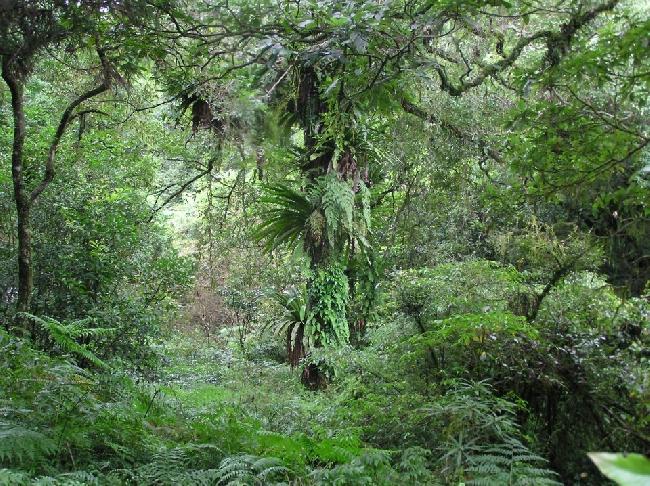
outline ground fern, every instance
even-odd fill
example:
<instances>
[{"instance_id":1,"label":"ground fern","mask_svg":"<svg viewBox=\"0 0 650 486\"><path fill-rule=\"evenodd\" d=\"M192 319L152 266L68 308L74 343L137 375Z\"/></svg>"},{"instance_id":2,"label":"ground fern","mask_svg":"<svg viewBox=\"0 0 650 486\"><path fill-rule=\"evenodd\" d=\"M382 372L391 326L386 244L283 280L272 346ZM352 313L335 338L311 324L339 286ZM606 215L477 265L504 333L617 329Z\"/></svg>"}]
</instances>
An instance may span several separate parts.
<instances>
[{"instance_id":1,"label":"ground fern","mask_svg":"<svg viewBox=\"0 0 650 486\"><path fill-rule=\"evenodd\" d=\"M281 460L271 457L263 457L245 454L224 458L218 470L218 480L217 484L225 486L244 485L263 485L286 481L292 476L292 471L283 464Z\"/></svg>"},{"instance_id":2,"label":"ground fern","mask_svg":"<svg viewBox=\"0 0 650 486\"><path fill-rule=\"evenodd\" d=\"M28 429L20 425L7 422L0 422L0 463L5 464L18 464L26 462L35 463L54 453L57 448L55 442L42 433Z\"/></svg>"},{"instance_id":3,"label":"ground fern","mask_svg":"<svg viewBox=\"0 0 650 486\"><path fill-rule=\"evenodd\" d=\"M41 317L30 314L24 313L22 315L36 323L45 331L56 344L66 352L80 357L99 368L105 369L109 368L108 364L101 359L94 353L85 346L78 343L77 339L84 338L106 336L111 334L115 330L106 328L89 328L84 325L90 321L86 319L69 323L62 323L53 318L44 316Z\"/></svg>"},{"instance_id":4,"label":"ground fern","mask_svg":"<svg viewBox=\"0 0 650 486\"><path fill-rule=\"evenodd\" d=\"M469 466L465 468L465 472L471 477L465 484L481 486L512 485L559 485L556 479L556 473L543 467L547 462L544 458L533 453L517 439L513 437L505 438L503 443L476 448L475 454L470 454L468 460Z\"/></svg>"}]
</instances>

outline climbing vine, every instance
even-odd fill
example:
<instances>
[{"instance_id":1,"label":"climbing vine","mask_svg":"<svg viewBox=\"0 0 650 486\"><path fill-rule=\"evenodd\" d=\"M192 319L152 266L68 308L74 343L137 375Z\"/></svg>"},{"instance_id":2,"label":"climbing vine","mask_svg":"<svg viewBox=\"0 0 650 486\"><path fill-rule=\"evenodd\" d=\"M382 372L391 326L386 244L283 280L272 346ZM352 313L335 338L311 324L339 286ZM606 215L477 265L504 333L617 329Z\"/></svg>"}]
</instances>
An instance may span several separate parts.
<instances>
[{"instance_id":1,"label":"climbing vine","mask_svg":"<svg viewBox=\"0 0 650 486\"><path fill-rule=\"evenodd\" d=\"M349 339L349 330L347 318L347 307L349 298L348 279L344 272L344 268L341 263L337 262L319 268L313 273L308 287L309 298L314 319L318 343L327 346L347 343Z\"/></svg>"}]
</instances>

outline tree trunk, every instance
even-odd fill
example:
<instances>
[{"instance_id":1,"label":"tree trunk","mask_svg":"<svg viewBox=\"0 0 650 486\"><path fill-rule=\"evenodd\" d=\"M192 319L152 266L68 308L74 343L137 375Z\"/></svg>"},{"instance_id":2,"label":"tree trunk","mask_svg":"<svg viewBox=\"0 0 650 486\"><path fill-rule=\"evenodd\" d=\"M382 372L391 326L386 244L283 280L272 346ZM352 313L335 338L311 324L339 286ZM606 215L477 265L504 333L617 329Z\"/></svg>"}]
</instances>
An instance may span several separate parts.
<instances>
[{"instance_id":1,"label":"tree trunk","mask_svg":"<svg viewBox=\"0 0 650 486\"><path fill-rule=\"evenodd\" d=\"M26 133L26 126L24 108L24 89L23 82L12 71L9 58L5 57L2 63L2 77L10 89L13 119L12 173L14 196L17 211L18 263L18 289L17 312L28 312L30 308L31 296L33 285L33 274L31 258L31 230L30 225L31 200L25 185L23 170L23 152Z\"/></svg>"},{"instance_id":2,"label":"tree trunk","mask_svg":"<svg viewBox=\"0 0 650 486\"><path fill-rule=\"evenodd\" d=\"M30 205L25 206L16 198L18 229L18 289L17 312L29 312L31 305L31 296L33 288L33 278L32 255L31 238Z\"/></svg>"}]
</instances>

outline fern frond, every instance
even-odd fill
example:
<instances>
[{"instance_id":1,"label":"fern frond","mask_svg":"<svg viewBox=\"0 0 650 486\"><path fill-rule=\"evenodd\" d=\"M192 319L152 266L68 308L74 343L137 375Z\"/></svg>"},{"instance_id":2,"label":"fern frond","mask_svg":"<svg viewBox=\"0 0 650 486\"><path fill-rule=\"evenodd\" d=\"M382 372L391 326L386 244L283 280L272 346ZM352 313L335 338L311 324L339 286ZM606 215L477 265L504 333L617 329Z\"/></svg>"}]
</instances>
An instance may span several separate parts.
<instances>
[{"instance_id":1,"label":"fern frond","mask_svg":"<svg viewBox=\"0 0 650 486\"><path fill-rule=\"evenodd\" d=\"M0 484L4 485L15 486L19 486L31 484L31 479L29 475L23 472L0 468Z\"/></svg>"},{"instance_id":2,"label":"fern frond","mask_svg":"<svg viewBox=\"0 0 650 486\"><path fill-rule=\"evenodd\" d=\"M64 486L98 486L101 484L105 484L105 481L101 481L96 475L86 471L77 471L72 473L66 473L58 475L52 481L51 478L38 478L44 484L50 485L54 484ZM33 484L42 484L37 481Z\"/></svg>"},{"instance_id":3,"label":"fern frond","mask_svg":"<svg viewBox=\"0 0 650 486\"><path fill-rule=\"evenodd\" d=\"M507 437L503 443L476 447L476 454L468 454L468 465L464 470L472 476L465 484L478 485L525 484L560 484L555 481L556 473L540 466L537 466L546 463L545 459L529 451L527 447L515 437Z\"/></svg>"},{"instance_id":4,"label":"fern frond","mask_svg":"<svg viewBox=\"0 0 650 486\"><path fill-rule=\"evenodd\" d=\"M288 477L291 473L290 469L285 466L280 459L272 457L262 457L246 454L226 458L223 460L218 470L219 479L217 484L224 485L233 486L237 484L268 484L272 481L280 477Z\"/></svg>"},{"instance_id":5,"label":"fern frond","mask_svg":"<svg viewBox=\"0 0 650 486\"><path fill-rule=\"evenodd\" d=\"M53 440L41 433L36 431L30 430L19 425L6 422L0 422L0 461L4 463L21 463L27 460L33 463L55 452L57 448Z\"/></svg>"},{"instance_id":6,"label":"fern frond","mask_svg":"<svg viewBox=\"0 0 650 486\"><path fill-rule=\"evenodd\" d=\"M107 363L102 360L86 347L76 342L74 339L84 335L78 328L78 325L71 328L53 318L44 316L40 317L27 313L21 313L19 314L33 321L42 327L49 334L53 341L65 351L76 355L83 358L99 368L107 369L111 368ZM98 335L104 332L94 329L88 329L85 335L96 333Z\"/></svg>"},{"instance_id":7,"label":"fern frond","mask_svg":"<svg viewBox=\"0 0 650 486\"><path fill-rule=\"evenodd\" d=\"M359 194L361 209L362 211L363 223L365 227L365 231L368 232L371 230L371 203L370 199L371 195L369 189L363 181L360 181L359 186Z\"/></svg>"},{"instance_id":8,"label":"fern frond","mask_svg":"<svg viewBox=\"0 0 650 486\"><path fill-rule=\"evenodd\" d=\"M329 246L335 246L341 242L341 238L346 235L351 236L355 233L353 225L354 197L355 197L351 187L346 182L339 180L334 174L318 178L314 185L309 192L312 203L317 207L322 208L325 220L327 238Z\"/></svg>"}]
</instances>

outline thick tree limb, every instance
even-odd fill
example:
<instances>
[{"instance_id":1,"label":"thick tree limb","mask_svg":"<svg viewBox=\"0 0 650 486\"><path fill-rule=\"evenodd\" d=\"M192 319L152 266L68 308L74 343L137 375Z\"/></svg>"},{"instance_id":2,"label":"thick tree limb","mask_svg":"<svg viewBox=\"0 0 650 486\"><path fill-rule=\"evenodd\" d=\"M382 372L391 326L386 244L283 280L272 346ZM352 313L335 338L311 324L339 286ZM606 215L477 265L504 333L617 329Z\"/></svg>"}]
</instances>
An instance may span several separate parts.
<instances>
[{"instance_id":1,"label":"thick tree limb","mask_svg":"<svg viewBox=\"0 0 650 486\"><path fill-rule=\"evenodd\" d=\"M548 30L540 31L519 40L512 50L500 60L484 67L478 75L470 80L464 81L457 85L450 82L446 70L439 64L434 62L433 67L440 79L440 88L453 96L460 96L469 89L479 86L489 77L494 76L512 66L518 59L526 47L540 40L546 40L546 48L545 61L552 66L558 64L560 60L568 51L570 45L578 31L602 13L613 10L620 0L609 0L609 1L581 14L576 14L561 26L559 32Z\"/></svg>"},{"instance_id":2,"label":"thick tree limb","mask_svg":"<svg viewBox=\"0 0 650 486\"><path fill-rule=\"evenodd\" d=\"M453 135L460 140L468 142L478 147L488 156L495 161L501 164L505 164L505 160L499 151L490 146L486 140L481 137L477 138L465 132L456 126L429 113L404 98L401 103L405 111L425 121L439 126Z\"/></svg>"}]
</instances>

